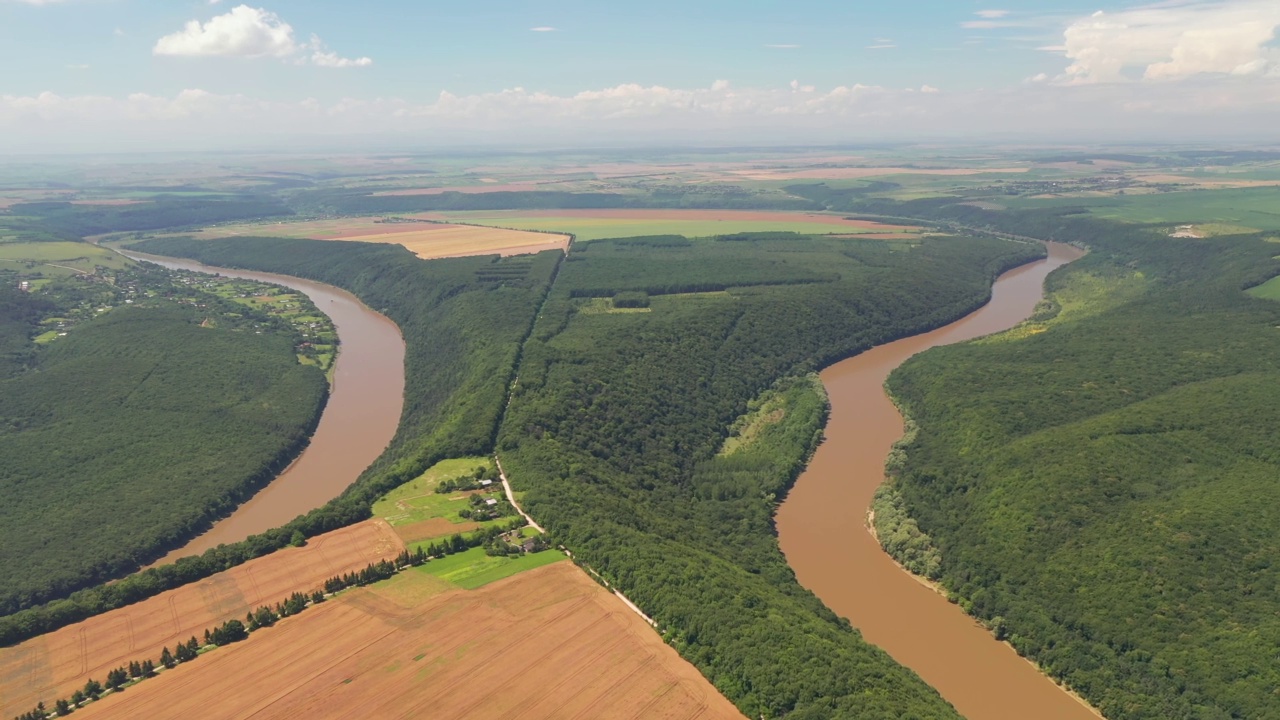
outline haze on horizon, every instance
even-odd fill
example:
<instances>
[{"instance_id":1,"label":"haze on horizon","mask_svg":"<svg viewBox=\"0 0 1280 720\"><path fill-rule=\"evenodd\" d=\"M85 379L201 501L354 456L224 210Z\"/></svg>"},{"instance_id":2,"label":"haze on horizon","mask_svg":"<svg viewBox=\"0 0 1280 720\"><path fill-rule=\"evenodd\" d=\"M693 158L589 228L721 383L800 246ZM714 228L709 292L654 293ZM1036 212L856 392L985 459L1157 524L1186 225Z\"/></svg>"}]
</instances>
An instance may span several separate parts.
<instances>
[{"instance_id":1,"label":"haze on horizon","mask_svg":"<svg viewBox=\"0 0 1280 720\"><path fill-rule=\"evenodd\" d=\"M711 0L620 6L576 0L431 4L395 0L373 3L206 0L170 4L152 0L0 0L0 61L10 70L0 80L0 153L358 149L382 146L447 147L460 144L529 148L572 145L715 144L815 145L911 140L1035 142L1272 142L1280 97L1280 4L1272 0L1176 0L1147 4L1109 0L1063 0L1047 11L1042 3L926 0L904 4Z\"/></svg>"}]
</instances>

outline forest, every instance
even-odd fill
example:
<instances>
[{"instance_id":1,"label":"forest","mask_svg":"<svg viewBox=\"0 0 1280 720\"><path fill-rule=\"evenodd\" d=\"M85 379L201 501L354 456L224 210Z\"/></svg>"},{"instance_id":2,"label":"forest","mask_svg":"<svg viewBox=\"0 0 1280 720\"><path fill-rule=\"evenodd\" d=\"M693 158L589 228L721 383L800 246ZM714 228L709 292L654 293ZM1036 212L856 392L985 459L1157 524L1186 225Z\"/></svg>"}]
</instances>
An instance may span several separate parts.
<instances>
[{"instance_id":1,"label":"forest","mask_svg":"<svg viewBox=\"0 0 1280 720\"><path fill-rule=\"evenodd\" d=\"M23 332L22 366L0 382L0 489L7 501L0 505L0 577L0 614L6 614L127 573L191 536L244 499L286 465L306 442L328 390L322 372L297 364L292 333L254 333L199 326L211 313L170 303L154 307L119 307L81 325L37 353ZM9 320L22 320L6 307L0 309ZM50 302L35 297L19 305Z\"/></svg>"},{"instance_id":2,"label":"forest","mask_svg":"<svg viewBox=\"0 0 1280 720\"><path fill-rule=\"evenodd\" d=\"M749 717L955 717L954 710L916 677L873 647L799 584L778 549L771 512L815 447L826 412L825 400L805 373L874 345L952 320L986 301L991 281L1000 271L1044 254L1041 246L970 237L931 237L916 245L771 234L710 240L630 239L596 241L572 250L523 353L517 386L497 443L500 455L528 511L558 539L651 615L673 644ZM614 289L649 292L649 312L590 311L584 297ZM753 423L739 418L770 402L784 406L780 420L726 446L726 439ZM687 293L687 266L701 267L702 282L727 291Z\"/></svg>"},{"instance_id":3,"label":"forest","mask_svg":"<svg viewBox=\"0 0 1280 720\"><path fill-rule=\"evenodd\" d=\"M117 232L196 227L225 221L294 215L293 211L278 200L264 195L248 195L217 199L157 196L154 200L127 205L75 205L69 202L43 202L19 204L10 208L10 214L35 218L34 226L49 233L48 239L79 239L87 236Z\"/></svg>"},{"instance_id":4,"label":"forest","mask_svg":"<svg viewBox=\"0 0 1280 720\"><path fill-rule=\"evenodd\" d=\"M919 429L896 468L895 498L931 545L926 570L940 579L955 601L1114 720L1262 718L1280 716L1280 669L1274 658L1280 642L1280 517L1273 510L1280 501L1280 394L1280 304L1241 292L1279 273L1275 245L1259 234L1201 240L1172 238L1158 229L1103 222L1070 211L1032 212L988 211L935 199L908 203L852 202L847 208L1075 242L1090 248L1088 256L1049 277L1049 301L1026 328L999 338L931 350L906 363L890 377L890 388Z\"/></svg>"},{"instance_id":5,"label":"forest","mask_svg":"<svg viewBox=\"0 0 1280 720\"><path fill-rule=\"evenodd\" d=\"M435 194L409 195L372 195L365 191L337 190L318 190L304 192L291 200L291 205L301 210L333 214L358 214L488 210L637 208L687 208L805 210L820 209L814 202L777 193L764 194L746 191L726 192L724 188L694 187L640 194L597 192L531 191L500 191L477 193L446 191Z\"/></svg>"},{"instance_id":6,"label":"forest","mask_svg":"<svg viewBox=\"0 0 1280 720\"><path fill-rule=\"evenodd\" d=\"M211 264L286 273L344 287L398 324L406 342L406 399L397 434L383 455L338 499L283 526L232 545L215 547L201 555L139 573L109 585L80 590L63 599L0 618L0 644L9 644L204 577L283 547L298 533L308 537L369 518L373 501L444 458L485 455L492 447L521 348L563 256L559 251L507 258L492 256L423 261L401 247L350 242L241 237L214 241L195 241L179 238L149 240L134 246L142 252L192 258Z\"/></svg>"}]
</instances>

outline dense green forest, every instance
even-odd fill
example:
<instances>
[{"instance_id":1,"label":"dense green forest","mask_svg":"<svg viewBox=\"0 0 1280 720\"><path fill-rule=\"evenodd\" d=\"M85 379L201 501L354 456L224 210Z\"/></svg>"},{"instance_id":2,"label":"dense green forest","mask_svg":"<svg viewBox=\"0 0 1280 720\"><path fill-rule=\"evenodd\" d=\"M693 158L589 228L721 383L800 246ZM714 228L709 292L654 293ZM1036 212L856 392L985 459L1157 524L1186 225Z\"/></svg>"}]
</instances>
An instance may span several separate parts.
<instances>
[{"instance_id":1,"label":"dense green forest","mask_svg":"<svg viewBox=\"0 0 1280 720\"><path fill-rule=\"evenodd\" d=\"M0 615L122 575L195 534L206 522L226 512L285 466L305 443L328 388L322 372L297 364L292 334L239 332L199 326L211 313L170 303L160 307L117 307L37 352L24 336L26 366L0 382L0 489L7 501L0 505L0 576ZM50 301L34 297L26 305Z\"/></svg>"},{"instance_id":2,"label":"dense green forest","mask_svg":"<svg viewBox=\"0 0 1280 720\"><path fill-rule=\"evenodd\" d=\"M366 191L338 190L319 190L303 192L289 201L292 206L311 212L346 214L400 213L413 212L491 210L638 208L689 208L803 210L820 209L815 202L778 193L762 193L731 188L695 187L640 193L537 191L501 191L478 193L450 191L426 195L373 195Z\"/></svg>"},{"instance_id":3,"label":"dense green forest","mask_svg":"<svg viewBox=\"0 0 1280 720\"><path fill-rule=\"evenodd\" d=\"M983 303L997 272L1043 254L1042 247L991 239L934 236L913 245L771 234L689 242L664 237L598 241L572 250L524 352L517 384L497 448L531 515L655 619L673 644L750 717L955 717L954 711L920 680L869 644L798 584L778 548L771 521L774 505L798 474L819 436L826 406L812 382L796 376L882 342L944 323ZM649 309L607 309L580 295L601 295L613 289L648 292ZM771 403L784 405L780 421L761 429L740 417ZM684 294L692 277L704 287L730 290ZM756 427L749 438L724 445L731 432Z\"/></svg>"},{"instance_id":4,"label":"dense green forest","mask_svg":"<svg viewBox=\"0 0 1280 720\"><path fill-rule=\"evenodd\" d=\"M406 341L406 401L396 436L382 456L338 499L290 523L237 544L213 548L202 555L136 574L118 582L73 593L70 598L0 618L0 644L8 644L195 580L288 545L296 531L310 537L369 517L372 501L444 458L486 454L491 448L521 347L563 256L559 251L509 258L490 256L424 262L400 246L264 238L236 238L216 241L152 240L137 245L138 251L194 258L210 264L288 273L344 287L397 323Z\"/></svg>"},{"instance_id":5,"label":"dense green forest","mask_svg":"<svg viewBox=\"0 0 1280 720\"><path fill-rule=\"evenodd\" d=\"M154 230L168 228L186 228L228 221L292 215L292 211L280 201L267 195L253 195L216 199L160 196L153 200L125 205L76 205L69 202L45 202L18 204L8 210L14 216L36 218L33 227L49 232L48 239L77 239L87 236L116 232Z\"/></svg>"},{"instance_id":6,"label":"dense green forest","mask_svg":"<svg viewBox=\"0 0 1280 720\"><path fill-rule=\"evenodd\" d=\"M920 429L897 472L896 499L933 544L926 563L958 602L1056 677L1074 687L1112 719L1280 717L1280 670L1275 653L1280 644L1280 520L1274 509L1280 500L1280 334L1280 303L1249 297L1243 290L1280 272L1275 245L1258 235L1180 240L1146 228L1102 222L1071 212L997 212L932 200L904 204L853 202L846 209L935 220L1086 244L1091 254L1049 278L1051 300L1028 327L999 338L932 350L904 364L890 379L890 387Z\"/></svg>"}]
</instances>

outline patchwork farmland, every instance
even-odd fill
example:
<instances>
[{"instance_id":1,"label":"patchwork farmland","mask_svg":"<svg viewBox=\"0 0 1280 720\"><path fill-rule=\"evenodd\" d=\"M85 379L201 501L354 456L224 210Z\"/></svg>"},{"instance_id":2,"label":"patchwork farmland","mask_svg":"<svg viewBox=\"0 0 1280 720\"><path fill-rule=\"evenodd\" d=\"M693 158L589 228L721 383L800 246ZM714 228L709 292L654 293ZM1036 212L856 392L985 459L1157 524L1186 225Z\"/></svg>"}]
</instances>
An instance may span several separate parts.
<instances>
[{"instance_id":1,"label":"patchwork farmland","mask_svg":"<svg viewBox=\"0 0 1280 720\"><path fill-rule=\"evenodd\" d=\"M185 717L220 718L370 717L495 718L742 718L735 708L625 605L568 562L557 562L468 592L423 572L431 563L374 586L356 589L227 647L79 710L87 718Z\"/></svg>"},{"instance_id":2,"label":"patchwork farmland","mask_svg":"<svg viewBox=\"0 0 1280 720\"><path fill-rule=\"evenodd\" d=\"M382 521L373 520L314 537L302 548L287 548L200 581L32 639L12 647L0 648L0 717L10 717L43 701L51 705L53 700L69 696L91 678L101 681L109 670L136 660L157 659L164 647L171 647L228 620L243 618L246 613L262 605L273 605L295 591L313 591L334 575L357 571L374 562L393 558L405 548L394 532Z\"/></svg>"}]
</instances>

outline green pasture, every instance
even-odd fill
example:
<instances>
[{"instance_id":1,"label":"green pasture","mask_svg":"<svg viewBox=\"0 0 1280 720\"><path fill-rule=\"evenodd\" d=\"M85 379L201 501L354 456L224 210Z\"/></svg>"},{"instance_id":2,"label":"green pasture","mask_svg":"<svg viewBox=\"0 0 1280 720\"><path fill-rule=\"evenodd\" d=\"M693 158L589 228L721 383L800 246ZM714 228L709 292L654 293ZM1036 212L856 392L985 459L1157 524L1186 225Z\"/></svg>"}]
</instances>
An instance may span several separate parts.
<instances>
[{"instance_id":1,"label":"green pasture","mask_svg":"<svg viewBox=\"0 0 1280 720\"><path fill-rule=\"evenodd\" d=\"M487 556L483 548L473 548L464 552L432 560L413 569L414 571L430 575L462 588L472 590L523 571L567 560L563 553L553 550L515 556Z\"/></svg>"},{"instance_id":2,"label":"green pasture","mask_svg":"<svg viewBox=\"0 0 1280 720\"><path fill-rule=\"evenodd\" d=\"M541 217L497 216L482 213L456 212L445 214L446 218L453 221L488 226L540 231L571 233L581 242L610 238L658 235L682 235L688 237L707 237L747 232L792 232L815 235L864 233L873 231L802 220L770 221L740 220L697 220L628 218Z\"/></svg>"},{"instance_id":3,"label":"green pasture","mask_svg":"<svg viewBox=\"0 0 1280 720\"><path fill-rule=\"evenodd\" d=\"M39 273L47 276L92 273L98 265L111 269L122 269L132 264L130 260L112 251L85 243L67 242L0 243L0 267L17 270L20 275L28 273Z\"/></svg>"},{"instance_id":4,"label":"green pasture","mask_svg":"<svg viewBox=\"0 0 1280 720\"><path fill-rule=\"evenodd\" d=\"M1002 202L1017 208L1043 208L1067 206L1085 206L1096 216L1135 223L1208 224L1234 226L1238 229L1280 230L1280 186L1237 189L1205 190L1096 198L1048 198L1044 199L1012 198Z\"/></svg>"},{"instance_id":5,"label":"green pasture","mask_svg":"<svg viewBox=\"0 0 1280 720\"><path fill-rule=\"evenodd\" d=\"M373 515L383 519L393 526L407 525L436 518L445 518L456 524L464 522L458 515L459 510L469 507L468 498L461 493L438 494L434 491L442 480L472 473L479 466L492 466L492 459L477 456L442 461L427 469L422 475L392 491L373 504Z\"/></svg>"},{"instance_id":6,"label":"green pasture","mask_svg":"<svg viewBox=\"0 0 1280 720\"><path fill-rule=\"evenodd\" d=\"M1280 301L1280 276L1277 276L1262 284L1249 289L1245 292L1252 296L1264 299Z\"/></svg>"}]
</instances>

